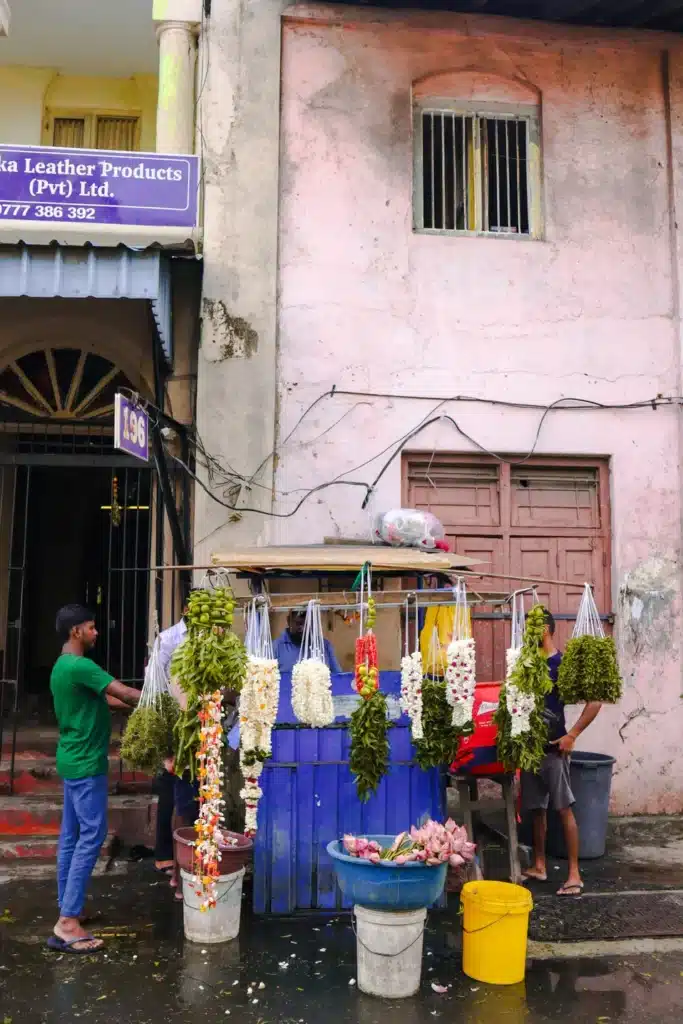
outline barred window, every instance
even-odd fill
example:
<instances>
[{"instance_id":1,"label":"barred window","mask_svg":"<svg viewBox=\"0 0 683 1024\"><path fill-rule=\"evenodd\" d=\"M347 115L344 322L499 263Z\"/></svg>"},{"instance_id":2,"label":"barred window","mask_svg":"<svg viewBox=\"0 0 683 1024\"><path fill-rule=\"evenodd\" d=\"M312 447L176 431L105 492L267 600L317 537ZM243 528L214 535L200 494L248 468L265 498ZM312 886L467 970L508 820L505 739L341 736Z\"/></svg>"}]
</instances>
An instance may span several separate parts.
<instances>
[{"instance_id":1,"label":"barred window","mask_svg":"<svg viewBox=\"0 0 683 1024\"><path fill-rule=\"evenodd\" d=\"M416 119L415 183L415 229L424 232L488 234L536 237L540 234L539 216L540 182L538 146L538 122L535 113L491 113L430 107L418 109Z\"/></svg>"}]
</instances>

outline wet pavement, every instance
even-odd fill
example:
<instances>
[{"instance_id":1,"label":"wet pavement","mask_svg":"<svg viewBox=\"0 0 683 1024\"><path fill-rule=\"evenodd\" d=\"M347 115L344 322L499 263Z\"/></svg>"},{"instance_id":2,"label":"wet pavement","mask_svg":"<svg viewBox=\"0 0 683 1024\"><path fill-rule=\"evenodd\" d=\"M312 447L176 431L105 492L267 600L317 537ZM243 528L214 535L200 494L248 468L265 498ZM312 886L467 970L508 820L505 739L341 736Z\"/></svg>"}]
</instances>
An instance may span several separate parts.
<instances>
[{"instance_id":1,"label":"wet pavement","mask_svg":"<svg viewBox=\"0 0 683 1024\"><path fill-rule=\"evenodd\" d=\"M0 1024L70 1024L75 1020L94 1024L114 1020L127 1024L216 1022L235 1018L244 1024L402 1024L426 1024L438 1019L469 1024L554 1024L571 1018L572 1024L640 1024L683 1020L683 952L658 955L531 961L525 985L498 989L468 980L461 973L459 921L457 913L431 914L426 935L422 990L416 998L393 1004L362 995L355 984L355 941L349 917L251 918L246 897L242 931L238 940L215 947L186 943L182 931L182 905L173 901L168 886L145 865L138 865L125 877L95 879L93 886L94 903L104 915L95 930L108 940L106 955L79 957L50 953L44 945L53 923L54 887L50 882L0 885ZM446 994L432 991L432 983L448 987Z\"/></svg>"}]
</instances>

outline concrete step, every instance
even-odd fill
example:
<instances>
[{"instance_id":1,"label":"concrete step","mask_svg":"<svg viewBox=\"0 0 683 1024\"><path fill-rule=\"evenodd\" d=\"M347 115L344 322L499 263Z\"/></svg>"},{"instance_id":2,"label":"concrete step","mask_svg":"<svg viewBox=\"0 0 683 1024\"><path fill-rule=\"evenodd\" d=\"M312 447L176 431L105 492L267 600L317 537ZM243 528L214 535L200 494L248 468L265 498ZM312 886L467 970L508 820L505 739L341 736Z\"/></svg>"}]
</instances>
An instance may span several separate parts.
<instances>
[{"instance_id":1,"label":"concrete step","mask_svg":"<svg viewBox=\"0 0 683 1024\"><path fill-rule=\"evenodd\" d=\"M55 757L28 752L21 752L15 756L12 795L36 795L61 794L62 783L57 773ZM151 791L153 779L149 776L128 769L120 760L118 753L113 752L109 758L110 792L123 793L143 793ZM0 792L9 793L11 778L11 761L8 756L0 760Z\"/></svg>"},{"instance_id":2,"label":"concrete step","mask_svg":"<svg viewBox=\"0 0 683 1024\"><path fill-rule=\"evenodd\" d=\"M0 885L11 885L15 880L18 882L50 880L56 878L56 860L39 860L35 861L17 860L11 861L0 861ZM100 859L93 870L93 876L118 876L127 874L129 866L129 861L122 859L111 861Z\"/></svg>"},{"instance_id":3,"label":"concrete step","mask_svg":"<svg viewBox=\"0 0 683 1024\"><path fill-rule=\"evenodd\" d=\"M60 830L62 814L62 802L55 797L15 796L0 796L0 836L26 839L28 837L57 837ZM129 846L138 843L153 845L156 811L156 798L148 794L136 795L115 795L109 797L109 828L112 834Z\"/></svg>"},{"instance_id":4,"label":"concrete step","mask_svg":"<svg viewBox=\"0 0 683 1024\"><path fill-rule=\"evenodd\" d=\"M58 837L54 835L33 835L27 836L5 835L0 834L0 871L4 867L4 862L20 860L26 862L55 861L57 855ZM112 857L115 850L119 844L117 839L113 833L109 833L100 852L99 859L109 861Z\"/></svg>"}]
</instances>

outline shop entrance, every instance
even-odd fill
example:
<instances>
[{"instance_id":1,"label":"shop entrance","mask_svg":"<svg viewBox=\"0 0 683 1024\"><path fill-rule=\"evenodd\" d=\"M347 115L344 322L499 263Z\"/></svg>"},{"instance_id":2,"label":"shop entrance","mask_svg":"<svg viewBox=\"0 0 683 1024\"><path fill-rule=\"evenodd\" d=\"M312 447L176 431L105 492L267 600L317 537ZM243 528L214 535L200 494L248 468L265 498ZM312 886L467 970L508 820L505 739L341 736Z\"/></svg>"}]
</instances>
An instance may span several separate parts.
<instances>
[{"instance_id":1,"label":"shop entrance","mask_svg":"<svg viewBox=\"0 0 683 1024\"><path fill-rule=\"evenodd\" d=\"M114 676L137 686L143 677L149 631L150 578L153 508L153 478L149 467L113 449L113 395L118 388L131 386L122 373L101 357L75 350L46 351L19 359L0 374L0 746L13 762L17 731L54 722L48 677L60 646L54 630L55 613L64 603L77 602L93 607L100 634L94 658Z\"/></svg>"},{"instance_id":2,"label":"shop entrance","mask_svg":"<svg viewBox=\"0 0 683 1024\"><path fill-rule=\"evenodd\" d=\"M94 609L100 634L95 659L118 678L133 683L141 678L146 654L149 577L151 493L149 469L125 466L48 465L1 467L1 489L12 490L10 529L11 562L7 576L7 620L3 646L6 680L17 680L19 721L50 722L52 714L48 675L60 647L54 629L55 610L67 603L80 602Z\"/></svg>"}]
</instances>

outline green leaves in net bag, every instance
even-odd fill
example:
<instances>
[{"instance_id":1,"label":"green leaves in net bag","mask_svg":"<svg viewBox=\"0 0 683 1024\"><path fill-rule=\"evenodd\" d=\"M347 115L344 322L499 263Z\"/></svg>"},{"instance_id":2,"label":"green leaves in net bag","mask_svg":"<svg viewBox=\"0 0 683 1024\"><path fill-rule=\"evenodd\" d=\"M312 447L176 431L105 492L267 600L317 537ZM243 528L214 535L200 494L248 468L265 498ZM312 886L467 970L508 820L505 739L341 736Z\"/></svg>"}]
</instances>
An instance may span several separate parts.
<instances>
[{"instance_id":1,"label":"green leaves in net bag","mask_svg":"<svg viewBox=\"0 0 683 1024\"><path fill-rule=\"evenodd\" d=\"M498 759L510 770L537 772L545 755L548 739L548 728L543 716L546 696L552 689L547 660L541 646L545 627L545 608L541 605L534 605L527 615L521 647L517 656L510 657L514 652L508 652L510 668L505 682L501 688L498 707L494 719L497 729Z\"/></svg>"},{"instance_id":2,"label":"green leaves in net bag","mask_svg":"<svg viewBox=\"0 0 683 1024\"><path fill-rule=\"evenodd\" d=\"M566 648L558 675L558 691L564 703L571 704L590 702L617 703L621 698L623 685L618 666L616 647L613 638L605 635L590 584L585 584L572 637Z\"/></svg>"},{"instance_id":3,"label":"green leaves in net bag","mask_svg":"<svg viewBox=\"0 0 683 1024\"><path fill-rule=\"evenodd\" d=\"M387 737L387 705L385 696L378 688L368 697L361 700L351 716L349 730L351 743L349 763L351 771L355 777L357 792L360 802L366 802L376 791L382 778L388 772L389 752L389 743Z\"/></svg>"},{"instance_id":4,"label":"green leaves in net bag","mask_svg":"<svg viewBox=\"0 0 683 1024\"><path fill-rule=\"evenodd\" d=\"M616 648L613 638L609 636L600 637L589 635L571 638L568 642L558 674L558 690L562 701L566 704L577 704L587 702L618 703L622 695L623 685L618 665Z\"/></svg>"},{"instance_id":5,"label":"green leaves in net bag","mask_svg":"<svg viewBox=\"0 0 683 1024\"><path fill-rule=\"evenodd\" d=\"M158 695L153 703L140 706L131 713L122 736L121 755L124 762L135 770L153 775L162 769L164 759L172 755L174 740L174 725L181 712L177 703L169 693L165 692Z\"/></svg>"}]
</instances>

